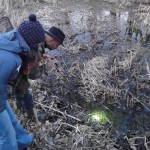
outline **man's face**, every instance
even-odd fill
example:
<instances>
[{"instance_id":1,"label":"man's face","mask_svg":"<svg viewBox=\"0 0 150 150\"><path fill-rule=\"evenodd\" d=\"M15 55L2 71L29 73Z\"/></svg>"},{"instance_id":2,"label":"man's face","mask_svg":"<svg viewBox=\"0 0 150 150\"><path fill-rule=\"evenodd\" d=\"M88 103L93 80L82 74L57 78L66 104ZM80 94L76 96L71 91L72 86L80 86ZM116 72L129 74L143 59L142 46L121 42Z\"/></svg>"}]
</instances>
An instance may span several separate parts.
<instances>
[{"instance_id":1,"label":"man's face","mask_svg":"<svg viewBox=\"0 0 150 150\"><path fill-rule=\"evenodd\" d=\"M57 49L60 44L59 42L50 36L46 34L46 40L45 41L47 46L50 50Z\"/></svg>"}]
</instances>

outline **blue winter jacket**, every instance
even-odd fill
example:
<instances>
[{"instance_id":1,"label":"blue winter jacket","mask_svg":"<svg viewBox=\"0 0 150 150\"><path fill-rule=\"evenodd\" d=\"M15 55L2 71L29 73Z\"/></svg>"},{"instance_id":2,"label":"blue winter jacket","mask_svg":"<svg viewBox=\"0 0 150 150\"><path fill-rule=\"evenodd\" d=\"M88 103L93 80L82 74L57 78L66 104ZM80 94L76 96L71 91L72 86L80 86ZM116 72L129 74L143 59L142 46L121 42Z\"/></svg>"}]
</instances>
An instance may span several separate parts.
<instances>
[{"instance_id":1,"label":"blue winter jacket","mask_svg":"<svg viewBox=\"0 0 150 150\"><path fill-rule=\"evenodd\" d=\"M16 77L16 75L17 75L22 63L22 61L19 55L18 54L19 52L23 52L28 54L29 50L30 50L28 46L20 34L16 29L15 29L11 31L6 33L0 34L0 112L1 112L5 109L7 97L7 83Z\"/></svg>"}]
</instances>

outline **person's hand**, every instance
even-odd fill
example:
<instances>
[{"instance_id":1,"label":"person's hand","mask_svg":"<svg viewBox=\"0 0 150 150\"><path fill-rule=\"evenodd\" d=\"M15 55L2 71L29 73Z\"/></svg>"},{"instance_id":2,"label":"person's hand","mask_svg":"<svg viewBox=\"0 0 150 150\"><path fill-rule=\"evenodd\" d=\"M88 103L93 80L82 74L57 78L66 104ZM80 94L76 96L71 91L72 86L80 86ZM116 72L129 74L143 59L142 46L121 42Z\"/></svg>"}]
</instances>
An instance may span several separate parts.
<instances>
[{"instance_id":1,"label":"person's hand","mask_svg":"<svg viewBox=\"0 0 150 150\"><path fill-rule=\"evenodd\" d=\"M39 63L39 66L42 66L40 65L46 64L50 70L51 68L52 70L52 66L53 67L57 64L57 60L56 60L55 56L45 55L44 54Z\"/></svg>"},{"instance_id":2,"label":"person's hand","mask_svg":"<svg viewBox=\"0 0 150 150\"><path fill-rule=\"evenodd\" d=\"M50 56L48 61L47 64L48 68L50 69L56 65L57 63L57 58L56 60L55 56Z\"/></svg>"}]
</instances>

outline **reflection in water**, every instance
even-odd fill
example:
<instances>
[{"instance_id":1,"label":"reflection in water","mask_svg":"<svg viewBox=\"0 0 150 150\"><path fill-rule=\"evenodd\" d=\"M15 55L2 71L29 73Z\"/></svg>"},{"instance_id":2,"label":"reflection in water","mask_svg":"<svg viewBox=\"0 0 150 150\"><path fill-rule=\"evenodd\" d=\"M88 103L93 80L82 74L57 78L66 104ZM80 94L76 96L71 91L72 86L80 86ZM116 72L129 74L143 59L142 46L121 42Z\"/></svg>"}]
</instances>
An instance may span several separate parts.
<instances>
[{"instance_id":1,"label":"reflection in water","mask_svg":"<svg viewBox=\"0 0 150 150\"><path fill-rule=\"evenodd\" d=\"M120 33L122 37L123 36L125 32L126 24L128 17L128 12L120 12L118 11L116 16L118 29L121 31Z\"/></svg>"},{"instance_id":2,"label":"reflection in water","mask_svg":"<svg viewBox=\"0 0 150 150\"><path fill-rule=\"evenodd\" d=\"M68 14L70 22L73 32L77 33L85 31L91 30L92 26L93 12L88 9L84 9L86 10L76 10L73 12Z\"/></svg>"},{"instance_id":3,"label":"reflection in water","mask_svg":"<svg viewBox=\"0 0 150 150\"><path fill-rule=\"evenodd\" d=\"M91 12L90 8L83 8L85 9L77 10L77 9L74 11L70 13L68 13L68 16L71 28L74 33L78 33L77 34L74 40L79 42L80 43L87 43L91 41L92 39L91 35L91 31L93 31L94 25L94 15L92 11Z\"/></svg>"},{"instance_id":4,"label":"reflection in water","mask_svg":"<svg viewBox=\"0 0 150 150\"><path fill-rule=\"evenodd\" d=\"M97 39L98 40L102 38L101 35L99 37L98 33L107 32L111 32L119 29L119 34L123 39L127 39L133 42L134 43L139 43L144 41L143 38L147 35L149 35L144 32L147 31L148 33L148 26L144 26L141 21L139 15L137 15L132 7L128 8L120 9L118 6L118 8L114 5L103 5L102 3L100 6L98 1L97 4L91 2L83 5L76 4L73 6L68 6L66 2L65 8L66 6L68 10L67 12L66 9L62 8L61 10L55 11L53 12L53 16L51 16L52 12L52 10L51 12L47 6L46 14L42 19L46 27L48 28L53 25L58 26L64 30L68 31L71 33L77 34L75 38L75 40L79 40L78 41L83 43L85 42L89 42L93 40L91 34L94 34ZM148 41L148 38L146 38L145 41Z\"/></svg>"}]
</instances>

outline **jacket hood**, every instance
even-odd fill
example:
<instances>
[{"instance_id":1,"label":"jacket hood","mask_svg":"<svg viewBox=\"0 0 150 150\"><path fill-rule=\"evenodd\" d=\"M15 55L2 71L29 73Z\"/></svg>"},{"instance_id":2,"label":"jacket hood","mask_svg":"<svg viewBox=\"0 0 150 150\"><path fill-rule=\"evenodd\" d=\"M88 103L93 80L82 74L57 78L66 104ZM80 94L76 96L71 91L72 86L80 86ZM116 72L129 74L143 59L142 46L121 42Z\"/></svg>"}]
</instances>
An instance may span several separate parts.
<instances>
[{"instance_id":1,"label":"jacket hood","mask_svg":"<svg viewBox=\"0 0 150 150\"><path fill-rule=\"evenodd\" d=\"M27 44L23 38L20 34L17 29L16 29L12 30L12 31L0 34L0 50L4 50L14 53L18 53L22 52L26 54L28 54L30 50L29 46Z\"/></svg>"}]
</instances>

